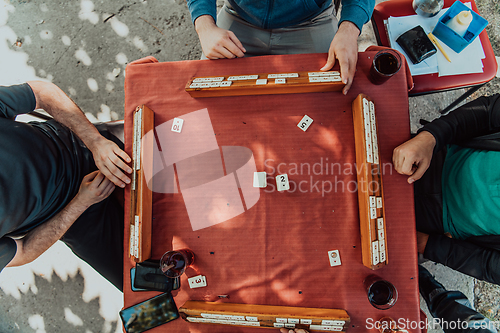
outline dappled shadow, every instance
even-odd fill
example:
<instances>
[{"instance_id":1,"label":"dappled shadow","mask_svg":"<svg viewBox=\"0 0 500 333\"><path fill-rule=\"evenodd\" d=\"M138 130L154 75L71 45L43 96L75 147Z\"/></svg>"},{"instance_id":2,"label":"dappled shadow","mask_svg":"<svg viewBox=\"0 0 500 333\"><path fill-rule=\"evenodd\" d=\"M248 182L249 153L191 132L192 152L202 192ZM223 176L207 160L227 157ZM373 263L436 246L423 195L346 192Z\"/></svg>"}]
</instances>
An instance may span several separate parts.
<instances>
[{"instance_id":1,"label":"dappled shadow","mask_svg":"<svg viewBox=\"0 0 500 333\"><path fill-rule=\"evenodd\" d=\"M5 85L17 83L33 79L45 79L58 85L77 103L92 121L105 121L123 118L123 91L125 66L131 61L151 55L162 61L199 59L201 53L197 37L192 25L185 1L140 0L133 2L116 1L110 2L99 2L91 0L68 2L60 0L42 4L34 1L12 0L0 0L0 84Z\"/></svg>"},{"instance_id":2,"label":"dappled shadow","mask_svg":"<svg viewBox=\"0 0 500 333\"><path fill-rule=\"evenodd\" d=\"M5 268L0 274L0 332L4 333L20 325L30 325L37 328L41 325L55 327L60 324L61 318L78 326L93 326L84 332L121 332L121 324L117 325L118 319L118 313L123 306L123 294L109 282L100 275L89 265L74 255L64 243L58 241L38 258L32 262L22 266ZM49 333L55 330L44 329ZM67 333L71 330L60 330ZM36 331L42 333L45 331Z\"/></svg>"},{"instance_id":3,"label":"dappled shadow","mask_svg":"<svg viewBox=\"0 0 500 333\"><path fill-rule=\"evenodd\" d=\"M76 275L65 281L55 274L50 281L39 275L35 275L34 282L35 287L21 294L19 299L0 290L0 332L35 332L39 333L48 332L71 332L75 333L102 332L121 332L121 323L114 321L107 321L99 314L99 299L95 298L88 302L84 301L82 297L84 290L84 279L79 270Z\"/></svg>"}]
</instances>

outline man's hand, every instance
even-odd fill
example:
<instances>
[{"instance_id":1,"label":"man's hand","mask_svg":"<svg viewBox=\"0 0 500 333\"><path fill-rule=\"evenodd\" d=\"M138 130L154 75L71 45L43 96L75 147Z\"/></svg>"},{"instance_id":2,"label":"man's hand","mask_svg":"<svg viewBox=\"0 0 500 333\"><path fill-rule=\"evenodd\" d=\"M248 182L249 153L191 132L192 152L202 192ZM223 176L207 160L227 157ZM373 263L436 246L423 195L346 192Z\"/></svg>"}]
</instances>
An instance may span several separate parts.
<instances>
[{"instance_id":1,"label":"man's hand","mask_svg":"<svg viewBox=\"0 0 500 333\"><path fill-rule=\"evenodd\" d=\"M393 152L393 163L396 170L399 174L409 175L408 182L410 184L421 178L430 165L436 141L433 135L426 131L423 131L415 137L395 148Z\"/></svg>"},{"instance_id":2,"label":"man's hand","mask_svg":"<svg viewBox=\"0 0 500 333\"><path fill-rule=\"evenodd\" d=\"M238 57L244 57L244 53L246 50L233 32L217 27L211 15L202 15L195 20L195 29L198 34L204 55L209 59L233 58Z\"/></svg>"},{"instance_id":3,"label":"man's hand","mask_svg":"<svg viewBox=\"0 0 500 333\"><path fill-rule=\"evenodd\" d=\"M75 199L77 201L88 208L92 205L101 201L108 197L113 191L116 186L107 178L100 171L96 170L83 178L79 191Z\"/></svg>"},{"instance_id":4,"label":"man's hand","mask_svg":"<svg viewBox=\"0 0 500 333\"><path fill-rule=\"evenodd\" d=\"M292 329L294 330L290 329L282 328L280 329L280 333L307 333L309 332L303 329Z\"/></svg>"},{"instance_id":5,"label":"man's hand","mask_svg":"<svg viewBox=\"0 0 500 333\"><path fill-rule=\"evenodd\" d=\"M356 25L348 21L343 21L334 37L329 49L327 63L319 70L324 71L330 70L335 64L337 58L339 62L342 81L345 85L342 94L346 95L352 84L356 69L356 65L358 56L358 49L357 40L360 32Z\"/></svg>"},{"instance_id":6,"label":"man's hand","mask_svg":"<svg viewBox=\"0 0 500 333\"><path fill-rule=\"evenodd\" d=\"M92 151L95 163L98 168L104 175L108 179L114 184L123 188L126 184L130 183L130 178L122 172L124 171L131 174L132 170L125 162L130 163L131 161L130 157L113 142L101 136L97 138L97 142L93 142L92 147L88 147Z\"/></svg>"},{"instance_id":7,"label":"man's hand","mask_svg":"<svg viewBox=\"0 0 500 333\"><path fill-rule=\"evenodd\" d=\"M58 240L62 237L71 226L87 208L94 204L99 202L108 197L114 190L114 184L109 180L99 171L95 171L84 177L78 193L64 208L48 221L38 226L30 231L21 239L15 239L17 249L14 257L7 266L10 267L23 265L34 260L44 252Z\"/></svg>"},{"instance_id":8,"label":"man's hand","mask_svg":"<svg viewBox=\"0 0 500 333\"><path fill-rule=\"evenodd\" d=\"M87 118L77 105L57 86L51 83L40 81L29 81L28 83L31 87L35 95L36 101L36 109L42 108L53 117L58 122L66 126L79 137L93 154L97 167L117 186L124 187L126 183L130 183L130 180L122 171L129 173L133 170L122 161L130 162L131 160L129 156L112 142L104 138Z\"/></svg>"}]
</instances>

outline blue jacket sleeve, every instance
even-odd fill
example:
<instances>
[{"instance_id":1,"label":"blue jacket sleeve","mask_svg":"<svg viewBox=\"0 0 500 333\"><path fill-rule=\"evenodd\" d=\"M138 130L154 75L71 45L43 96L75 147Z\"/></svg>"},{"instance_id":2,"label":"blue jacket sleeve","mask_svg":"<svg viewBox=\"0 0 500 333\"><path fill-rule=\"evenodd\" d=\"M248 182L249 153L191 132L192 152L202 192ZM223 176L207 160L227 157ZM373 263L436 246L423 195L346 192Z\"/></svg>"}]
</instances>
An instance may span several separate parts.
<instances>
[{"instance_id":1,"label":"blue jacket sleeve","mask_svg":"<svg viewBox=\"0 0 500 333\"><path fill-rule=\"evenodd\" d=\"M355 24L361 33L363 25L369 21L372 15L375 4L375 0L342 0L342 5L340 18L339 25L344 21L349 21Z\"/></svg>"},{"instance_id":2,"label":"blue jacket sleeve","mask_svg":"<svg viewBox=\"0 0 500 333\"><path fill-rule=\"evenodd\" d=\"M216 0L187 0L188 9L189 9L191 17L193 24L198 17L204 15L211 15L216 23L216 17L217 11L216 4Z\"/></svg>"},{"instance_id":3,"label":"blue jacket sleeve","mask_svg":"<svg viewBox=\"0 0 500 333\"><path fill-rule=\"evenodd\" d=\"M35 96L30 86L26 83L20 85L6 86L0 86L0 117L7 118L13 118L19 114L28 113L34 110L36 106L36 101Z\"/></svg>"}]
</instances>

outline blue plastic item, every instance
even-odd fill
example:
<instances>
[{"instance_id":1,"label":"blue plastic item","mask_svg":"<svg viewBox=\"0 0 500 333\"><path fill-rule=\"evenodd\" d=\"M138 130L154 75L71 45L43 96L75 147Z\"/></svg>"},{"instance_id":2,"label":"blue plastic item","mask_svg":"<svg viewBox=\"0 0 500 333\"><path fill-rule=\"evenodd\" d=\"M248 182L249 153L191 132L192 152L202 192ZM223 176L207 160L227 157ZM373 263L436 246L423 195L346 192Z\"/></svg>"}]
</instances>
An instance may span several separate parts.
<instances>
[{"instance_id":1,"label":"blue plastic item","mask_svg":"<svg viewBox=\"0 0 500 333\"><path fill-rule=\"evenodd\" d=\"M475 39L484 29L489 22L459 1L455 1L452 6L448 9L446 13L442 15L432 33L444 43L456 52L459 53ZM462 11L466 10L470 11L473 17L472 21L463 37L458 34L447 26L446 23Z\"/></svg>"}]
</instances>

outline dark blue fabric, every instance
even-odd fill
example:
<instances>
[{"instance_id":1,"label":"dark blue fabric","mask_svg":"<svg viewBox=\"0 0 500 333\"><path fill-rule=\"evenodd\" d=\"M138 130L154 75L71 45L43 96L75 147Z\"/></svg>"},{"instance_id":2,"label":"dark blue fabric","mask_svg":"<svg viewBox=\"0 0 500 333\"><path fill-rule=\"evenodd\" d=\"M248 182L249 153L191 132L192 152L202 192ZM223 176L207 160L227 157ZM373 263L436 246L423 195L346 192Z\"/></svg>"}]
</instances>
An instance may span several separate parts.
<instances>
[{"instance_id":1,"label":"dark blue fabric","mask_svg":"<svg viewBox=\"0 0 500 333\"><path fill-rule=\"evenodd\" d=\"M28 124L16 122L12 118L19 114L30 112L35 108L36 102L34 94L28 84L8 87L0 87L0 216L0 239L10 236L20 236L53 217L74 197L78 190L81 180L91 169L95 169L91 154L74 134L65 127L53 120L41 123L33 122ZM0 270L5 266L0 265Z\"/></svg>"},{"instance_id":2,"label":"dark blue fabric","mask_svg":"<svg viewBox=\"0 0 500 333\"><path fill-rule=\"evenodd\" d=\"M16 115L30 112L34 110L36 105L35 97L33 92L28 84L24 83L24 84L5 87L0 85L0 118L14 118Z\"/></svg>"},{"instance_id":3,"label":"dark blue fabric","mask_svg":"<svg viewBox=\"0 0 500 333\"><path fill-rule=\"evenodd\" d=\"M17 250L15 241L10 237L23 235L52 218L64 208L77 194L83 177L97 169L92 154L82 142L69 129L55 121L23 123L15 122L12 118L19 114L30 112L35 108L36 101L30 85L24 84L18 86L0 87L0 271L12 260ZM86 210L67 232L62 239L77 255L88 263L118 288L122 290L123 260L123 209L115 198L109 197ZM123 149L122 143L104 128L97 126L102 136L115 142Z\"/></svg>"},{"instance_id":4,"label":"dark blue fabric","mask_svg":"<svg viewBox=\"0 0 500 333\"><path fill-rule=\"evenodd\" d=\"M16 253L17 249L16 243L15 242L12 238L4 237L0 239L0 271L13 259Z\"/></svg>"},{"instance_id":5,"label":"dark blue fabric","mask_svg":"<svg viewBox=\"0 0 500 333\"><path fill-rule=\"evenodd\" d=\"M229 0L230 5L238 14L243 19L253 25L265 29L275 29L293 26L307 21L313 18L330 6L333 0L269 0L265 1L245 0ZM342 9L339 24L345 21L349 21L355 24L361 32L364 23L368 22L372 14L375 2L374 0L342 0ZM200 15L211 15L216 21L216 0L187 0L188 5L193 23Z\"/></svg>"}]
</instances>

